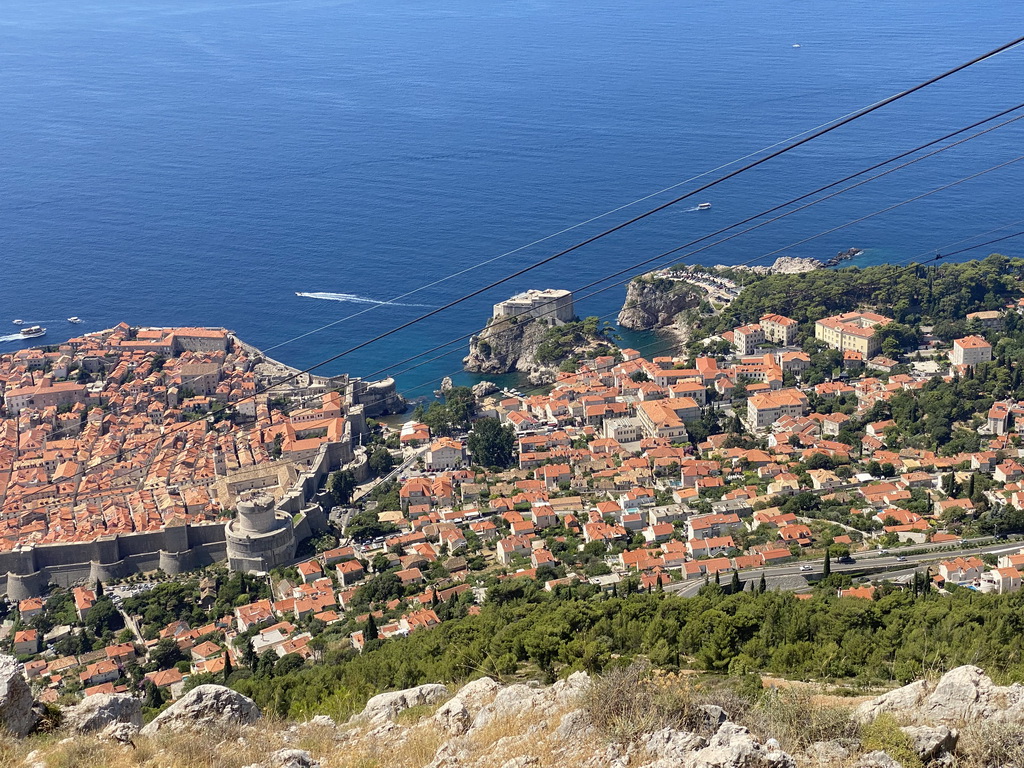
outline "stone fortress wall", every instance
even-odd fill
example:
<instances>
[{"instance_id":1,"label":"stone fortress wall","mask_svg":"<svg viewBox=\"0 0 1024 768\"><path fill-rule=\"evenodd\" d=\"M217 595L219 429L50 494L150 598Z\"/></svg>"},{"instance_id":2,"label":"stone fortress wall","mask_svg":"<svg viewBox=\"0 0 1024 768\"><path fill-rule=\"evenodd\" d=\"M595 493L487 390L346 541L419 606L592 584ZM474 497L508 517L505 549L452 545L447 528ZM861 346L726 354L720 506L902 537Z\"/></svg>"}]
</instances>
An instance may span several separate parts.
<instances>
[{"instance_id":1,"label":"stone fortress wall","mask_svg":"<svg viewBox=\"0 0 1024 768\"><path fill-rule=\"evenodd\" d=\"M302 470L280 500L275 503L270 496L272 523L266 531L259 531L259 525L267 527L269 519L263 511L248 528L240 528L235 522L172 526L156 531L102 536L88 542L21 545L0 555L0 591L14 601L45 594L52 583L65 587L81 583L90 584L160 569L171 576L226 560L233 570L266 570L294 559L297 544L326 529L330 501L321 489L329 473L344 466L352 468L361 482L367 478L366 454L354 455L349 432L345 440L323 444L307 468Z\"/></svg>"},{"instance_id":2,"label":"stone fortress wall","mask_svg":"<svg viewBox=\"0 0 1024 768\"><path fill-rule=\"evenodd\" d=\"M511 318L548 320L558 323L567 323L572 321L575 315L572 291L561 289L531 289L494 305L492 315L493 321L510 320Z\"/></svg>"}]
</instances>

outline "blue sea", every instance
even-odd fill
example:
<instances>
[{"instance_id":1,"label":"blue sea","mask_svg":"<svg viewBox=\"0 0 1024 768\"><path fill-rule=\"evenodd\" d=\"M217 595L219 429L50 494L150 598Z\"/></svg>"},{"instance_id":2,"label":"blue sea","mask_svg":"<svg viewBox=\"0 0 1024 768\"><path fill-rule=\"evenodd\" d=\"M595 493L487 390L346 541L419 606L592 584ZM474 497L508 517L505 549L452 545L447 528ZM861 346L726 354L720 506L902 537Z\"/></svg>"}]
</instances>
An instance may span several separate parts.
<instances>
[{"instance_id":1,"label":"blue sea","mask_svg":"<svg viewBox=\"0 0 1024 768\"><path fill-rule=\"evenodd\" d=\"M118 323L225 325L283 362L302 367L326 358L707 180L695 181L388 304L377 305L858 109L1009 40L1024 30L1024 5L1003 0L947 1L590 0L263 0L8 0L0 15L0 352L17 349L15 317L48 326L47 343ZM404 370L403 358L482 326L493 303L527 287L577 287L1024 99L1024 49L1019 47L480 297L326 366L322 372L374 375ZM867 251L855 264L905 260L1022 219L1023 161L777 254L824 257L855 245ZM1023 121L694 257L708 264L745 262L1015 157L1024 145ZM446 356L398 375L406 393L427 395L444 375L458 374L463 341ZM609 315L622 303L623 287L580 301L579 314ZM1024 237L989 250L1021 255ZM711 211L689 210L707 200Z\"/></svg>"}]
</instances>

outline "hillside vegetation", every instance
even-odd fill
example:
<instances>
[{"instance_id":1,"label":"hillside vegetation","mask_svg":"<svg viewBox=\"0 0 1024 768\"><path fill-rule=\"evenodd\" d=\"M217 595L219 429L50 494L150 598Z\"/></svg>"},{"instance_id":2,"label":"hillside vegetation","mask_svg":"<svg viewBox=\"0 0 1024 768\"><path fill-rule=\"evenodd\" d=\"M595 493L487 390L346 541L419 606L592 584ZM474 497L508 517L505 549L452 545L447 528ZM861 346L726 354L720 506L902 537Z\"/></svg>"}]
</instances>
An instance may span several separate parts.
<instances>
[{"instance_id":1,"label":"hillside vegetation","mask_svg":"<svg viewBox=\"0 0 1024 768\"><path fill-rule=\"evenodd\" d=\"M361 656L343 645L326 650L322 662L280 675L234 675L230 685L280 716L303 717L321 712L342 719L359 710L375 692L433 682L457 683L485 674L506 680L525 675L550 681L576 670L596 673L613 663L644 655L656 669L691 668L736 676L762 672L810 680L850 680L859 685L912 680L928 671L970 663L983 665L996 680L1024 681L1024 592L998 597L961 589L950 597L878 589L878 600L838 599L826 584L813 600L801 600L788 593L750 591L729 595L717 584L709 584L696 599L684 599L665 593L600 596L589 585L548 594L527 579L513 579L495 586L479 615L444 622L435 630L385 642L374 641Z\"/></svg>"},{"instance_id":2,"label":"hillside vegetation","mask_svg":"<svg viewBox=\"0 0 1024 768\"><path fill-rule=\"evenodd\" d=\"M797 274L759 276L723 269L723 274L747 285L736 299L718 315L705 318L701 325L713 331L724 331L756 320L766 313L778 313L791 317L804 325L821 318L861 307L875 307L904 325L961 321L968 312L999 308L1020 295L1024 281L1024 259L993 254L984 259L967 262L901 266L888 264L863 268L823 269Z\"/></svg>"}]
</instances>

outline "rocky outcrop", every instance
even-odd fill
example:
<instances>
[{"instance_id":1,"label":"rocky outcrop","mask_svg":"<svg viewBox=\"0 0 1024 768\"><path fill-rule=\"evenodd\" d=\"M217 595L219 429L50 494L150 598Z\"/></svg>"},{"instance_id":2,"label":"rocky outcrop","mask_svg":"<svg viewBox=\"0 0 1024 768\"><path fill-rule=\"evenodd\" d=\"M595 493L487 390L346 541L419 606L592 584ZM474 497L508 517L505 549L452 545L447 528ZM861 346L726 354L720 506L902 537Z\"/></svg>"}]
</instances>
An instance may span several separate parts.
<instances>
[{"instance_id":1,"label":"rocky outcrop","mask_svg":"<svg viewBox=\"0 0 1024 768\"><path fill-rule=\"evenodd\" d=\"M21 737L29 733L37 722L37 716L33 709L33 699L31 691L20 670L18 662L14 657L0 654L0 728L16 736Z\"/></svg>"},{"instance_id":2,"label":"rocky outcrop","mask_svg":"<svg viewBox=\"0 0 1024 768\"><path fill-rule=\"evenodd\" d=\"M617 321L620 326L634 330L647 330L666 327L673 324L677 315L684 310L695 306L700 302L701 292L683 281L643 277L631 281L627 287L627 293L622 310L618 314Z\"/></svg>"},{"instance_id":3,"label":"rocky outcrop","mask_svg":"<svg viewBox=\"0 0 1024 768\"><path fill-rule=\"evenodd\" d=\"M814 258L795 257L781 256L770 266L746 266L732 267L739 270L747 271L760 275L783 274L797 274L816 270L826 266L823 262Z\"/></svg>"},{"instance_id":4,"label":"rocky outcrop","mask_svg":"<svg viewBox=\"0 0 1024 768\"><path fill-rule=\"evenodd\" d=\"M63 716L63 724L69 730L76 733L90 733L102 730L115 723L132 725L137 731L143 724L141 701L131 696L122 694L95 694L87 697L78 704L64 711Z\"/></svg>"},{"instance_id":5,"label":"rocky outcrop","mask_svg":"<svg viewBox=\"0 0 1024 768\"><path fill-rule=\"evenodd\" d=\"M213 726L242 725L253 723L260 718L260 711L252 700L237 692L220 685L200 685L193 689L163 712L142 729L142 736L152 736L163 730L180 731Z\"/></svg>"},{"instance_id":6,"label":"rocky outcrop","mask_svg":"<svg viewBox=\"0 0 1024 768\"><path fill-rule=\"evenodd\" d=\"M525 318L491 319L482 331L471 339L469 353L463 360L464 370L485 374L500 374L519 372L528 374L531 383L542 384L554 381L561 363L567 358L587 358L600 346L611 346L607 339L583 322L552 326L547 321Z\"/></svg>"},{"instance_id":7,"label":"rocky outcrop","mask_svg":"<svg viewBox=\"0 0 1024 768\"><path fill-rule=\"evenodd\" d=\"M746 728L730 722L724 722L712 739L708 746L695 753L686 763L687 768L796 768L796 763L793 757L781 750L777 742L771 739L763 745L754 738Z\"/></svg>"},{"instance_id":8,"label":"rocky outcrop","mask_svg":"<svg viewBox=\"0 0 1024 768\"><path fill-rule=\"evenodd\" d=\"M516 322L502 320L491 322L476 336L471 339L469 353L463 360L464 369L471 372L487 374L502 374L517 371L530 373L542 367L535 359L536 350L543 340L548 326L532 320L524 320Z\"/></svg>"},{"instance_id":9,"label":"rocky outcrop","mask_svg":"<svg viewBox=\"0 0 1024 768\"><path fill-rule=\"evenodd\" d=\"M449 695L449 691L444 685L436 684L427 684L399 691L383 693L373 697L368 701L362 713L362 718L376 722L393 719L397 714L405 710L416 706L437 704L445 700Z\"/></svg>"},{"instance_id":10,"label":"rocky outcrop","mask_svg":"<svg viewBox=\"0 0 1024 768\"><path fill-rule=\"evenodd\" d=\"M471 387L474 398L481 399L500 390L497 385L490 381L481 381Z\"/></svg>"},{"instance_id":11,"label":"rocky outcrop","mask_svg":"<svg viewBox=\"0 0 1024 768\"><path fill-rule=\"evenodd\" d=\"M1024 724L1024 686L1017 684L1010 686L996 686L979 667L966 665L947 672L934 686L925 681L918 681L861 704L856 711L856 717L863 722L872 720L884 713L889 713L901 721L917 724L952 725L981 720L991 720Z\"/></svg>"},{"instance_id":12,"label":"rocky outcrop","mask_svg":"<svg viewBox=\"0 0 1024 768\"><path fill-rule=\"evenodd\" d=\"M956 746L959 736L958 732L945 726L907 726L900 729L910 738L912 747L921 759L926 763L945 754L953 752Z\"/></svg>"}]
</instances>

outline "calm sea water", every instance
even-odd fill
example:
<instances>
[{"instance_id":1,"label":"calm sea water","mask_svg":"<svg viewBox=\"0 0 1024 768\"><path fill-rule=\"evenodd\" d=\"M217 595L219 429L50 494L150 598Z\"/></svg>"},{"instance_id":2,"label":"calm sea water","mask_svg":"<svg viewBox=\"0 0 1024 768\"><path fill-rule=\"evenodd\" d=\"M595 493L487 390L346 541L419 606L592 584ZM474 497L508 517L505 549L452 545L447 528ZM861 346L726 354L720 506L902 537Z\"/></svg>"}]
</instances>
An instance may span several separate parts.
<instances>
[{"instance_id":1,"label":"calm sea water","mask_svg":"<svg viewBox=\"0 0 1024 768\"><path fill-rule=\"evenodd\" d=\"M1003 0L878 2L599 0L581 4L548 0L312 0L213 2L206 0L12 0L0 10L0 350L16 349L14 317L48 326L48 342L119 323L224 325L264 349L482 261L868 104L1006 41L1024 29L1024 5ZM671 210L325 368L365 375L481 325L492 303L531 285L572 288L1024 99L1024 50L1018 48L702 195L712 211ZM902 260L1019 219L1023 162L786 252L823 258L854 245L868 250L858 263ZM1019 153L1024 132L1018 124L705 253L705 263L745 261L1012 157ZM273 350L271 355L296 366L307 366L422 312L449 300L624 218L631 208L384 307ZM458 367L465 343L446 357L399 376L405 390L421 395ZM582 303L580 314L609 314L622 302L621 287ZM1019 255L1024 239L998 249Z\"/></svg>"}]
</instances>

